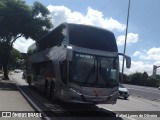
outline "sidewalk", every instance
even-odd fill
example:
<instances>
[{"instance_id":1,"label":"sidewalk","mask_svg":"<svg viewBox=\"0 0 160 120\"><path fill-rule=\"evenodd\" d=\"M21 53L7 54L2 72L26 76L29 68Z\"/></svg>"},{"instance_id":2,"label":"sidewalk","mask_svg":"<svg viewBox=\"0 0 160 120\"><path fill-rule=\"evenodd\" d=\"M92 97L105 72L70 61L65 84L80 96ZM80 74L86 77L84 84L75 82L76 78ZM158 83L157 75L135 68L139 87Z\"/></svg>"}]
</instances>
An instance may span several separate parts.
<instances>
[{"instance_id":1,"label":"sidewalk","mask_svg":"<svg viewBox=\"0 0 160 120\"><path fill-rule=\"evenodd\" d=\"M20 111L28 111L33 112L34 110L31 106L22 95L19 91L14 82L9 80L2 80L2 74L0 74L0 116L2 116L2 112L5 111L10 111L14 112L15 110L15 112ZM35 120L40 120L40 118L24 118L27 119ZM16 119L14 120L21 119L25 119L23 118L16 117L14 118L9 118L12 119ZM0 117L0 120L2 120L7 118L4 118Z\"/></svg>"}]
</instances>

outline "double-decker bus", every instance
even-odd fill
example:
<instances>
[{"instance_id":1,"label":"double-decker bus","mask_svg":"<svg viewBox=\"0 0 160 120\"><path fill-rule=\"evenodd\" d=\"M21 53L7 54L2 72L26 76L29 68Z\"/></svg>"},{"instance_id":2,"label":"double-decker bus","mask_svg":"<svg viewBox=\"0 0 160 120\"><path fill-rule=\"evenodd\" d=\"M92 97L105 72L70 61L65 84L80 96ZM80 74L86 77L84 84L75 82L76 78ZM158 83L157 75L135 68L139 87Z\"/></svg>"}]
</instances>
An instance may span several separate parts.
<instances>
[{"instance_id":1,"label":"double-decker bus","mask_svg":"<svg viewBox=\"0 0 160 120\"><path fill-rule=\"evenodd\" d=\"M115 37L113 33L105 29L100 28L87 25L68 23L62 23L41 39L29 47L28 52L27 79L29 86L33 86L42 91L49 97L54 100L56 99L67 102L80 103L92 103L96 104L98 103L115 104L118 96L119 76L119 55L116 42ZM127 56L122 54L126 59L126 67L129 68L131 64L131 59Z\"/></svg>"}]
</instances>

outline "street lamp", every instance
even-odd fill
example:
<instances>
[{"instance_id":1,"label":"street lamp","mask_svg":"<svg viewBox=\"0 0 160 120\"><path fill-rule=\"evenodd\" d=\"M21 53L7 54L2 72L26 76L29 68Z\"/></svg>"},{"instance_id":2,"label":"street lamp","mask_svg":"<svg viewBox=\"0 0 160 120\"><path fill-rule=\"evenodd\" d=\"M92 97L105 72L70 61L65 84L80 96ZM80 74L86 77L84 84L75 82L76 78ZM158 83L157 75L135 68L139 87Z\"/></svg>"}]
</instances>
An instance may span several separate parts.
<instances>
[{"instance_id":1,"label":"street lamp","mask_svg":"<svg viewBox=\"0 0 160 120\"><path fill-rule=\"evenodd\" d=\"M129 19L130 5L130 0L129 0L128 7L127 19L126 30L125 37L124 50L123 52L125 56L126 48L127 39L128 29L128 25ZM124 69L124 55L123 57L122 70L122 81L123 83L123 79Z\"/></svg>"},{"instance_id":2,"label":"street lamp","mask_svg":"<svg viewBox=\"0 0 160 120\"><path fill-rule=\"evenodd\" d=\"M155 76L157 71L157 67L158 69L160 66L153 65L153 76Z\"/></svg>"}]
</instances>

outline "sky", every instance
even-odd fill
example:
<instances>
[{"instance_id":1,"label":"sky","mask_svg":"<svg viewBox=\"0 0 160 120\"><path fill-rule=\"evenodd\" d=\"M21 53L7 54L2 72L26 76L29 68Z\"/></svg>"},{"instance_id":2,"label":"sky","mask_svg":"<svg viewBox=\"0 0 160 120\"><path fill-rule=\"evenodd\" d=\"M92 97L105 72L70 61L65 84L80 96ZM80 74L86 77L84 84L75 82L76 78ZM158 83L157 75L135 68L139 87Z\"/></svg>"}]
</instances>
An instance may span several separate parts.
<instances>
[{"instance_id":1,"label":"sky","mask_svg":"<svg viewBox=\"0 0 160 120\"><path fill-rule=\"evenodd\" d=\"M119 52L123 53L126 28L127 15L128 5L129 0L37 0L39 2L46 6L50 12L52 18L52 22L55 27L61 23L64 22L78 23L101 27L109 30L113 32L115 36L117 43ZM125 69L124 73L129 74L137 72L142 72L146 71L151 76L153 69L153 65L160 66L160 46L159 42L160 34L160 14L158 13L160 10L160 0L130 0L131 2L130 7L130 11L128 29L127 41L126 54L130 56L132 60L132 64L130 69ZM14 44L15 48L22 52L27 52L27 49L34 41L30 39L26 40L23 38L19 38ZM25 1L28 5L32 6L36 0L26 0ZM157 69L157 73L160 74L160 69ZM121 63L121 58L120 61Z\"/></svg>"}]
</instances>

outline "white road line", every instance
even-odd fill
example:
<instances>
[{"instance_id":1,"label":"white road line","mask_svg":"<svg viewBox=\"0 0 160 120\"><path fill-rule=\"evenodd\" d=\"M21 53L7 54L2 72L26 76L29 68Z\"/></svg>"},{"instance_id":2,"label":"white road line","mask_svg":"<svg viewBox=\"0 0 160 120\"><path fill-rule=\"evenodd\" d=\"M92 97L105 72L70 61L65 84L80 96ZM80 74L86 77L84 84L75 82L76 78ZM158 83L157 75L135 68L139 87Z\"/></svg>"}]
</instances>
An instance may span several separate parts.
<instances>
[{"instance_id":1,"label":"white road line","mask_svg":"<svg viewBox=\"0 0 160 120\"><path fill-rule=\"evenodd\" d=\"M99 107L113 112L115 111L108 108L104 107L100 105L97 106ZM128 119L132 120L136 120L138 119L130 118L132 117L127 117ZM121 113L116 113L119 114Z\"/></svg>"},{"instance_id":2,"label":"white road line","mask_svg":"<svg viewBox=\"0 0 160 120\"><path fill-rule=\"evenodd\" d=\"M46 116L44 118L47 120L52 120L48 117L47 116L35 103L23 92L17 84L16 82L16 86L19 90L25 97L34 107L37 111L41 112L43 116ZM9 77L9 79L13 81L12 78Z\"/></svg>"}]
</instances>

